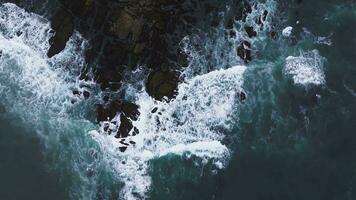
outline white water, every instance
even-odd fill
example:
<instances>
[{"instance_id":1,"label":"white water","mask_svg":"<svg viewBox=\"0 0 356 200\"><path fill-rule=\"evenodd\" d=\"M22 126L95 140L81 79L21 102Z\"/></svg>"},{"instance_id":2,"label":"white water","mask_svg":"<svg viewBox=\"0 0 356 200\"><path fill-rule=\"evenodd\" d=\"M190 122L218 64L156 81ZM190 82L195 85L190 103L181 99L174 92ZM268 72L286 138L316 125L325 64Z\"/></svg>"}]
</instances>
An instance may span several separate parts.
<instances>
[{"instance_id":1,"label":"white water","mask_svg":"<svg viewBox=\"0 0 356 200\"><path fill-rule=\"evenodd\" d=\"M74 199L86 199L94 195L96 184L87 177L85 169L91 164L93 160L87 159L85 154L95 149L89 149L91 140L85 141L85 131L94 126L82 117L84 108L90 101L84 102L82 97L75 97L72 93L72 89L80 90L80 85L93 85L93 82L83 82L78 80L79 70L84 65L83 52L86 43L76 32L70 40L65 50L55 57L48 59L46 54L49 47L48 40L51 36L49 21L37 15L29 13L13 4L7 4L0 5L0 49L1 53L0 62L0 102L6 109L8 115L14 115L18 117L20 123L35 131L42 140L47 150L56 156L52 168L67 168L74 177L79 177L79 182L73 182L73 187L70 196ZM75 104L70 103L75 100Z\"/></svg>"},{"instance_id":2,"label":"white water","mask_svg":"<svg viewBox=\"0 0 356 200\"><path fill-rule=\"evenodd\" d=\"M78 186L73 186L72 199L93 199L96 192L96 181L86 176L86 169L96 171L95 162L85 157L86 153L95 151L91 147L89 134L98 143L101 149L101 153L106 163L125 184L121 194L123 199L137 199L136 194L144 198L151 184L151 179L148 173L150 160L171 154L175 154L188 158L192 155L199 156L198 164L204 164L211 160L217 169L224 167L228 162L230 153L228 148L220 142L225 138L225 133L231 131L231 120L235 123L239 112L239 106L238 99L244 82L243 75L246 68L240 65L241 61L236 55L235 49L239 39L246 39L246 35L238 35L233 46L226 48L221 35L217 35L218 40L211 42L204 40L206 49L213 49L216 56L224 50L224 57L214 62L212 68L208 68L203 56L193 49L184 49L192 52L190 67L184 73L188 78L179 87L179 93L176 99L169 103L155 101L147 95L145 91L137 91L135 96L136 102L140 107L141 117L133 124L140 130L140 134L131 139L137 144L129 147L127 151L123 153L117 149L120 145L118 140L111 136L105 135L95 130L86 135L86 130L97 128L92 124L84 119L82 112L90 108L95 101L95 97L86 101L72 94L73 89L81 90L80 85L87 85L95 87L93 82L83 82L78 80L79 70L84 64L83 53L86 43L77 33L73 36L62 53L50 59L46 57L46 52L49 47L48 40L51 36L49 22L38 15L28 13L12 4L3 4L0 8L0 47L2 54L0 61L0 85L1 103L5 105L8 112L17 114L26 123L32 126L47 142L47 146L58 144L60 151L58 158L64 160L68 159L72 173L77 173L81 181ZM245 23L256 26L255 20L265 8L272 12L266 4L259 4ZM69 139L69 146L60 144ZM150 112L155 108L159 109L154 115ZM219 48L214 48L216 44L220 44ZM75 98L76 104L70 103ZM268 28L267 21L264 28Z\"/></svg>"},{"instance_id":3,"label":"white water","mask_svg":"<svg viewBox=\"0 0 356 200\"><path fill-rule=\"evenodd\" d=\"M290 56L286 58L285 72L287 76L291 76L295 84L300 85L321 85L325 83L325 77L323 63L323 57L320 56L317 50L307 52L303 52L298 56Z\"/></svg>"},{"instance_id":4,"label":"white water","mask_svg":"<svg viewBox=\"0 0 356 200\"><path fill-rule=\"evenodd\" d=\"M232 125L237 125L240 106L239 95L243 90L245 66L240 65L244 62L236 54L236 48L242 40L249 40L252 44L256 41L262 40L266 37L262 32L270 29L268 18L261 30L255 19L260 17L264 10L274 13L275 5L274 1L268 1L264 4L258 4L247 18L245 24L252 25L261 35L251 40L243 32L244 24L236 25L235 29L237 33L236 38L226 39L222 23L215 35L203 34L192 35L183 39L182 48L189 56L189 67L182 73L186 78L184 83L180 84L177 97L169 103L156 101L150 97L144 90L138 91L129 87L136 104L140 106L140 118L132 124L139 129L140 134L126 139L128 141L135 141L136 145L131 145L123 154L118 148L122 146L114 136L108 136L99 131L92 131L91 134L99 144L105 154L106 161L115 169L120 178L125 184L121 195L122 199L135 200L138 196L144 199L151 186L151 178L149 174L150 161L171 154L189 159L192 155L197 156L196 165L203 165L209 162L213 163L216 169L224 168L229 160L230 150L221 142L231 130ZM153 115L151 111L156 108L158 109ZM116 125L121 122L115 120Z\"/></svg>"},{"instance_id":5,"label":"white water","mask_svg":"<svg viewBox=\"0 0 356 200\"><path fill-rule=\"evenodd\" d=\"M220 141L224 138L224 134L220 130L227 130L231 129L229 121L233 115L237 114L239 107L236 98L242 90L244 66L236 66L225 70L220 70L211 72L207 74L195 77L179 86L179 93L176 99L169 103L155 101L143 91L138 96L137 103L140 107L141 117L134 124L140 131L139 135L129 138L136 142L136 146L131 146L126 152L121 153L118 148L120 145L116 139L99 133L95 131L91 133L101 145L100 145L107 154L107 158L120 175L125 184L123 195L127 199L135 199L132 193L144 194L150 186L151 180L147 173L148 161L171 153L186 156L193 154L198 156L206 162L213 159L220 169L222 163L226 164L229 156L229 151ZM154 114L150 113L155 107L159 110Z\"/></svg>"}]
</instances>

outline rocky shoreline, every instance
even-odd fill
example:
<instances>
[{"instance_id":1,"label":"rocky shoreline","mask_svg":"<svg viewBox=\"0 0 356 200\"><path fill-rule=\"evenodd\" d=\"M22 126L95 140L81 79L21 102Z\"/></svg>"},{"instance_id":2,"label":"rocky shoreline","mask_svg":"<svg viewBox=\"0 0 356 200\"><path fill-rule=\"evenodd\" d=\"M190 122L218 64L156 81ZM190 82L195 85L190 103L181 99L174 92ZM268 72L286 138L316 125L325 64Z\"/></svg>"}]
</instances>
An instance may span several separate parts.
<instances>
[{"instance_id":1,"label":"rocky shoreline","mask_svg":"<svg viewBox=\"0 0 356 200\"><path fill-rule=\"evenodd\" d=\"M194 31L194 27L205 25L212 27L218 26L218 18L210 17L219 14L219 8L213 6L217 2L201 1L175 0L124 0L120 1L108 0L59 0L60 5L51 19L51 26L54 32L53 36L49 42L51 46L48 52L48 57L54 56L64 49L74 30L78 30L89 42L90 46L86 51L86 59L88 66L83 69L82 79L94 79L100 86L103 91L114 92L119 90L123 84L125 72L135 70L137 66L144 66L149 73L145 81L146 91L153 98L160 101L169 101L175 97L178 85L181 80L180 73L187 65L187 57L179 46L180 40L186 35ZM127 136L139 134L139 130L132 125L132 121L136 121L140 113L138 105L118 99L111 99L104 97L103 104L97 105L97 122L104 123L104 131L108 134L112 134L117 138L121 138L122 143ZM232 4L234 12L227 13L224 26L227 32L227 37L236 37L233 27L234 21L245 20L252 11L252 6L246 1L237 1ZM250 41L244 40L236 50L236 55L247 64L252 61L253 53ZM248 26L243 28L250 39L256 37L257 33L254 27ZM256 22L262 29L269 12L264 11ZM107 123L117 117L117 113L121 113L120 118L115 120L120 121L120 127ZM86 91L85 98L90 97L90 92ZM243 99L247 98L245 94L241 94ZM203 19L209 14L209 19ZM93 72L90 76L89 70Z\"/></svg>"}]
</instances>

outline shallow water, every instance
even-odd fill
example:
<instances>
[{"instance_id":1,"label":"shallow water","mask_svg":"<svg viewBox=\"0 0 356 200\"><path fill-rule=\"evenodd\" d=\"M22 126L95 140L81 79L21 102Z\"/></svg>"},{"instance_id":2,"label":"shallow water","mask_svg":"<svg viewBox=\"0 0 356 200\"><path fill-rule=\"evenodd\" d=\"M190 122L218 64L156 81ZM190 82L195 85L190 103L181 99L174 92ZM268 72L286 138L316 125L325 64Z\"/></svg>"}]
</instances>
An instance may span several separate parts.
<instances>
[{"instance_id":1,"label":"shallow water","mask_svg":"<svg viewBox=\"0 0 356 200\"><path fill-rule=\"evenodd\" d=\"M45 18L21 9L11 4L0 6L0 48L2 52L0 66L0 101L3 106L0 122L0 199L137 199L144 198L156 200L179 199L296 199L334 199L341 200L355 199L356 163L355 155L356 145L356 29L351 28L356 21L356 4L351 1L310 1L299 4L293 1L269 1L260 2L246 23L254 25L255 18L266 8L270 13L265 26L251 42L257 53L252 63L246 65L237 57L235 50L241 38L246 39L238 23L234 25L239 34L235 39L227 39L223 25L195 33L182 39L182 47L189 55L189 67L183 72L187 79L180 85L178 98L169 104L154 101L139 86L143 83L128 84L126 88L127 98L135 100L140 107L141 117L134 125L139 128L141 135L130 138L138 143L122 154L118 149L119 145L114 138L102 134L99 127L91 121L95 103L99 102L101 94L94 82L78 80L80 66L84 66L83 51L88 45L79 33L75 34L64 52L51 59L46 58L47 41L50 35L48 22ZM82 85L91 86L93 94L89 101L72 96L71 89L82 89ZM33 4L26 4L29 9L46 16L47 7L33 8ZM282 30L289 25L293 27L291 37L282 37ZM275 41L268 36L273 24L279 36ZM248 95L243 103L238 96L242 90ZM150 113L155 106L162 115ZM138 70L138 75L146 73ZM23 32L17 36L18 30Z\"/></svg>"}]
</instances>

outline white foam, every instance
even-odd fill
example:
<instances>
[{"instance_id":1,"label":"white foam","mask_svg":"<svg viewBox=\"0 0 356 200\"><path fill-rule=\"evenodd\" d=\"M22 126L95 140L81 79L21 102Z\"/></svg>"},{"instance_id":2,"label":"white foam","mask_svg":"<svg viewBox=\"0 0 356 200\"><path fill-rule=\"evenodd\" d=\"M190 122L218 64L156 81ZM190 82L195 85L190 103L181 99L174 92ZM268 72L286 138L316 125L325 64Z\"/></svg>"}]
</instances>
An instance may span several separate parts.
<instances>
[{"instance_id":1,"label":"white foam","mask_svg":"<svg viewBox=\"0 0 356 200\"><path fill-rule=\"evenodd\" d=\"M188 159L194 154L196 164L213 163L215 168L212 172L225 167L229 161L230 150L221 142L225 136L238 121L239 109L239 102L237 98L242 90L244 72L246 68L241 66L244 62L237 56L236 51L242 40L247 40L254 44L254 42L269 37L262 32L268 32L271 28L269 15L273 15L277 7L276 2L272 0L268 0L264 3L259 3L252 7L252 13L246 18L246 22L238 22L234 28L236 32L236 37L227 39L223 23L219 29L212 35L208 33L199 33L188 36L183 39L181 45L182 50L188 55L189 65L182 73L185 78L185 82L179 85L178 96L172 101L168 103L156 101L147 95L145 91L135 91L134 87L126 86L134 95L129 94L131 98L137 99L136 104L140 106L140 118L132 124L139 129L140 134L126 139L136 141L135 145L131 146L123 153L119 151L120 144L116 138L94 131L90 133L100 145L108 163L113 166L120 178L126 184L121 194L121 199L133 200L146 198L145 194L149 190L151 183L151 178L148 173L150 160L174 154ZM258 33L258 37L254 39L246 37L244 27L248 25L253 26ZM265 10L269 13L265 22L262 17ZM257 24L258 19L262 19L264 25ZM158 109L154 114L150 113L154 108Z\"/></svg>"},{"instance_id":2,"label":"white foam","mask_svg":"<svg viewBox=\"0 0 356 200\"><path fill-rule=\"evenodd\" d=\"M289 26L285 28L282 30L282 35L285 37L290 37L290 36L292 33L293 27Z\"/></svg>"},{"instance_id":3,"label":"white foam","mask_svg":"<svg viewBox=\"0 0 356 200\"><path fill-rule=\"evenodd\" d=\"M79 72L84 62L83 55L85 42L77 32L72 36L64 51L49 60L46 54L49 47L48 41L51 36L49 21L35 14L29 13L13 4L7 3L0 5L0 49L1 53L0 60L0 103L6 108L7 114L17 116L18 121L36 132L45 146L55 151L56 160L51 167L55 168L57 164L70 170L77 179L73 180L73 187L69 195L76 199L87 199L96 194L95 182L88 181L86 169L92 164L90 159L84 159L84 155L90 149L83 138L87 137L84 131L93 125L81 116L85 109L75 109L78 104L74 105L70 102L75 98L79 103L82 99L73 96L72 89L78 88L82 81L78 80ZM86 82L87 86L94 83ZM77 110L75 114L72 113Z\"/></svg>"},{"instance_id":4,"label":"white foam","mask_svg":"<svg viewBox=\"0 0 356 200\"><path fill-rule=\"evenodd\" d=\"M217 168L221 168L226 165L229 158L229 150L220 142L224 137L223 131L231 129L232 114L237 115L239 108L236 97L242 91L243 75L246 68L243 66L235 66L225 70L217 70L204 75L197 76L179 86L179 93L175 100L169 103L155 101L144 92L141 92L136 103L140 106L141 115L138 121L133 123L140 131L139 135L129 138L136 142L136 146L131 146L122 154L118 149L120 145L116 138L94 131L90 133L100 144L103 149L103 152L107 152L106 157L109 163L114 166L121 178L125 184L122 194L124 199L137 199L132 193L137 193L143 196L150 186L151 180L147 173L149 160L170 154L185 155L196 155L205 162L208 160L213 161ZM155 108L159 108L155 114L150 113Z\"/></svg>"},{"instance_id":5,"label":"white foam","mask_svg":"<svg viewBox=\"0 0 356 200\"><path fill-rule=\"evenodd\" d=\"M301 53L301 55L296 57L292 56L287 57L286 60L286 64L284 70L287 76L292 76L294 83L300 85L308 85L312 84L317 85L321 85L325 83L325 76L323 66L323 59L319 54L317 50Z\"/></svg>"},{"instance_id":6,"label":"white foam","mask_svg":"<svg viewBox=\"0 0 356 200\"><path fill-rule=\"evenodd\" d=\"M13 4L6 3L0 6L0 25L1 29L0 36L0 49L2 52L0 67L1 84L4 90L1 94L3 100L7 100L11 106L7 106L9 111L16 111L23 112L23 115L29 115L36 118L36 114L45 113L50 116L64 116L67 110L71 105L70 101L73 96L70 89L78 88L80 83L77 77L81 68L84 63L83 54L83 47L85 42L77 33L72 37L68 43L68 47L60 54L49 60L46 54L49 47L48 40L51 36L49 22L35 14L29 13ZM93 84L88 82L88 85Z\"/></svg>"}]
</instances>

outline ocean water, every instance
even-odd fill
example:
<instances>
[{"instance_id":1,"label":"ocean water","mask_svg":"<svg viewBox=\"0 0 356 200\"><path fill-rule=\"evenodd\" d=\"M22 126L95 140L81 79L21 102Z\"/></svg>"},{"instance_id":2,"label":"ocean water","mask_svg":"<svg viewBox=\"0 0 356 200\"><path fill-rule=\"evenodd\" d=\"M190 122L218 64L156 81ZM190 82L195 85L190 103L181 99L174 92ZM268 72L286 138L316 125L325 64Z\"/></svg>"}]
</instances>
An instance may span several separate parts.
<instances>
[{"instance_id":1,"label":"ocean water","mask_svg":"<svg viewBox=\"0 0 356 200\"><path fill-rule=\"evenodd\" d=\"M0 200L37 199L145 199L160 200L175 199L228 200L232 199L255 200L301 199L306 200L326 199L347 200L356 198L356 131L356 30L352 28L356 21L356 3L352 1L329 0L297 1L284 1L266 0L257 2L245 22L234 22L233 27L237 33L235 38L227 37L224 19L232 9L232 1L222 1L227 7L221 14L221 25L202 30L182 38L181 46L188 56L189 66L182 72L186 79L179 87L177 99L169 103L158 102L149 97L141 86L145 84L139 81L125 85L125 98L136 102L140 107L141 117L134 124L140 131L139 135L129 138L137 143L122 154L119 150L120 145L114 137L103 134L101 126L94 123L95 104L100 103L101 93L95 82L79 80L80 68L86 65L83 54L89 43L77 32L73 35L63 52L50 59L45 57L51 33L47 15L54 3L21 1L13 3L1 3L0 14ZM246 64L235 54L241 40L248 40L252 45L254 54L252 63ZM246 24L258 28L258 37L249 39L242 29ZM89 87L92 94L89 99L73 96L72 89L83 90ZM262 28L255 22L266 9L268 14ZM132 78L145 76L145 70L137 70ZM287 27L292 27L291 34L283 36L282 31ZM270 38L271 31L277 31L277 39ZM239 96L241 92L246 93L247 99L242 101ZM157 113L150 112L157 107Z\"/></svg>"}]
</instances>

